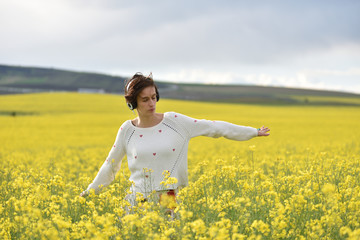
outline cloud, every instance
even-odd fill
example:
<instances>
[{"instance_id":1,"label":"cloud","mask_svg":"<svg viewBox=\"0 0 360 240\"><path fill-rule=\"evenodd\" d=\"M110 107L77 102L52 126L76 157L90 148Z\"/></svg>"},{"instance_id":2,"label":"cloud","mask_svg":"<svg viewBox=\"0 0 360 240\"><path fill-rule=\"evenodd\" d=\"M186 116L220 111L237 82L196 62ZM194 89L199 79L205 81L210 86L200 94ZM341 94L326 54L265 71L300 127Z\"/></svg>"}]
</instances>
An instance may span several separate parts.
<instances>
[{"instance_id":1,"label":"cloud","mask_svg":"<svg viewBox=\"0 0 360 240\"><path fill-rule=\"evenodd\" d=\"M280 72L280 74L272 73L257 73L247 74L230 72L210 71L205 71L201 69L184 69L178 72L171 72L154 76L156 80L169 79L175 82L180 82L195 83L197 82L209 84L238 84L268 86L273 86L295 88L316 89L331 90L344 91L356 93L360 93L360 86L359 82L360 74L360 68L353 68L342 71L322 69L302 70L294 73L290 72L287 74Z\"/></svg>"},{"instance_id":2,"label":"cloud","mask_svg":"<svg viewBox=\"0 0 360 240\"><path fill-rule=\"evenodd\" d=\"M236 78L239 77L235 74L231 72L227 72L209 71L205 71L201 69L196 69L186 70L184 69L179 72L175 72L166 74L161 74L156 78L160 80L163 79L170 79L174 82L181 82L194 83L199 82L209 84L223 84L236 83Z\"/></svg>"},{"instance_id":3,"label":"cloud","mask_svg":"<svg viewBox=\"0 0 360 240\"><path fill-rule=\"evenodd\" d=\"M256 75L256 74L244 76L245 81L251 84L266 86L273 86L292 87L314 89L336 90L341 91L346 91L356 93L360 93L360 85L358 84L360 77L360 68L355 68L351 69L348 69L344 71L332 70L325 70L321 69L313 70L305 70L297 72L295 75L272 75L264 74Z\"/></svg>"},{"instance_id":4,"label":"cloud","mask_svg":"<svg viewBox=\"0 0 360 240\"><path fill-rule=\"evenodd\" d=\"M0 30L2 34L0 41L0 63L36 66L55 67L76 70L130 75L138 71L151 71L165 80L242 83L254 81L263 84L297 84L301 86L321 86L320 81L326 82L327 77L335 79L335 75L328 76L304 73L304 69L315 71L319 69L330 71L343 71L356 67L356 63L360 61L360 32L356 30L360 21L360 1L354 1L290 1L254 1L250 2L205 0L176 2L163 0L147 1L131 1L61 0L48 1L42 0L26 1L16 0L14 1L0 1ZM300 74L305 74L306 80Z\"/></svg>"}]
</instances>

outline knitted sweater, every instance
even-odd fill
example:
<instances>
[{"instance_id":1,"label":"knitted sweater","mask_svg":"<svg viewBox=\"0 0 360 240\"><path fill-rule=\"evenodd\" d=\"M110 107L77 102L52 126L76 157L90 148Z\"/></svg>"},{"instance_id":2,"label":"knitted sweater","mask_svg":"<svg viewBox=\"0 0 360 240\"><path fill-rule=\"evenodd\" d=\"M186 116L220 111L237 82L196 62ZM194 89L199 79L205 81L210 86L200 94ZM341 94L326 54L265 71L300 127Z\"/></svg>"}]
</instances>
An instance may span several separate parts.
<instances>
[{"instance_id":1,"label":"knitted sweater","mask_svg":"<svg viewBox=\"0 0 360 240\"><path fill-rule=\"evenodd\" d=\"M163 188L160 183L164 178L163 172L166 170L170 172L170 177L175 177L178 181L172 188L185 187L188 183L188 169L187 156L189 140L194 137L201 136L207 136L215 138L222 137L239 141L248 140L258 135L257 128L236 125L222 121L199 120L174 112L166 112L161 122L153 127L141 128L134 126L130 120L125 121L119 129L113 146L93 182L88 186L87 190L94 189L98 194L100 185L107 186L113 181L117 172L119 171L123 157L127 155L128 166L131 173L130 179L134 184L131 191L143 193L145 196L153 190L162 190ZM145 170L151 168L151 172Z\"/></svg>"}]
</instances>

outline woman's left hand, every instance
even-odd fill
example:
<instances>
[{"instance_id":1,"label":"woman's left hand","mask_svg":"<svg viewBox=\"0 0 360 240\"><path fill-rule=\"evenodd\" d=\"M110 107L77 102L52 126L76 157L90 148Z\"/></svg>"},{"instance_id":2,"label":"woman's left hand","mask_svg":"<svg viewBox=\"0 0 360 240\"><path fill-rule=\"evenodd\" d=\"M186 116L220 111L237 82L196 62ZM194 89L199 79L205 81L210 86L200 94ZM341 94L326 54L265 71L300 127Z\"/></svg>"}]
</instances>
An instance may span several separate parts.
<instances>
[{"instance_id":1,"label":"woman's left hand","mask_svg":"<svg viewBox=\"0 0 360 240\"><path fill-rule=\"evenodd\" d=\"M268 136L271 134L267 132L271 130L267 127L262 126L262 127L258 129L258 136Z\"/></svg>"},{"instance_id":2,"label":"woman's left hand","mask_svg":"<svg viewBox=\"0 0 360 240\"><path fill-rule=\"evenodd\" d=\"M86 197L88 195L86 191L83 191L82 194L81 192L79 196L82 197Z\"/></svg>"}]
</instances>

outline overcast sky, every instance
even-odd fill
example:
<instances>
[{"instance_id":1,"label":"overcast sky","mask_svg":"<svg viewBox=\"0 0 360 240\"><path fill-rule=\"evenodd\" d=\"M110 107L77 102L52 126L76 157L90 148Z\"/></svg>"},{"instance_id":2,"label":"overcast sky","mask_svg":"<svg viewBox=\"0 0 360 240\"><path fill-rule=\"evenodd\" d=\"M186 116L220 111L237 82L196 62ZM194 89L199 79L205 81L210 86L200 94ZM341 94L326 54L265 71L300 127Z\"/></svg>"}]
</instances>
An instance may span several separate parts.
<instances>
[{"instance_id":1,"label":"overcast sky","mask_svg":"<svg viewBox=\"0 0 360 240\"><path fill-rule=\"evenodd\" d=\"M152 71L155 80L186 82L251 84L337 90L360 93L360 1L356 0L279 1L191 0L176 1L168 0L158 1L82 0L0 0L0 64L27 66L50 67L71 70L103 73L128 77L139 71L147 74Z\"/></svg>"}]
</instances>

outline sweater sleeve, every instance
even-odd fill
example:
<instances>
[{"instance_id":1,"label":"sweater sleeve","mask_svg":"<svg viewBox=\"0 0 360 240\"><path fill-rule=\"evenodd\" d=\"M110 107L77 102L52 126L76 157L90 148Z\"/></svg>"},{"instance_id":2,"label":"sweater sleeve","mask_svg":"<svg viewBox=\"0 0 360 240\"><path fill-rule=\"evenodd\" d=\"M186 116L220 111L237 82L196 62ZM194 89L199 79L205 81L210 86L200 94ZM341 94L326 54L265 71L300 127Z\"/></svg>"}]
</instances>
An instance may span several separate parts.
<instances>
[{"instance_id":1,"label":"sweater sleeve","mask_svg":"<svg viewBox=\"0 0 360 240\"><path fill-rule=\"evenodd\" d=\"M258 132L256 128L246 126L242 126L223 121L213 121L204 119L198 120L200 119L195 119L181 114L175 113L178 117L185 129L187 129L190 138L201 136L206 136L216 138L222 137L233 140L241 141L248 140L257 136Z\"/></svg>"},{"instance_id":2,"label":"sweater sleeve","mask_svg":"<svg viewBox=\"0 0 360 240\"><path fill-rule=\"evenodd\" d=\"M124 144L124 132L123 125L119 129L114 143L107 157L96 176L92 183L88 187L85 191L89 191L91 189L95 189L95 193L98 194L100 190L100 186L106 187L112 183L115 178L116 174L120 169L122 160L126 152Z\"/></svg>"}]
</instances>

